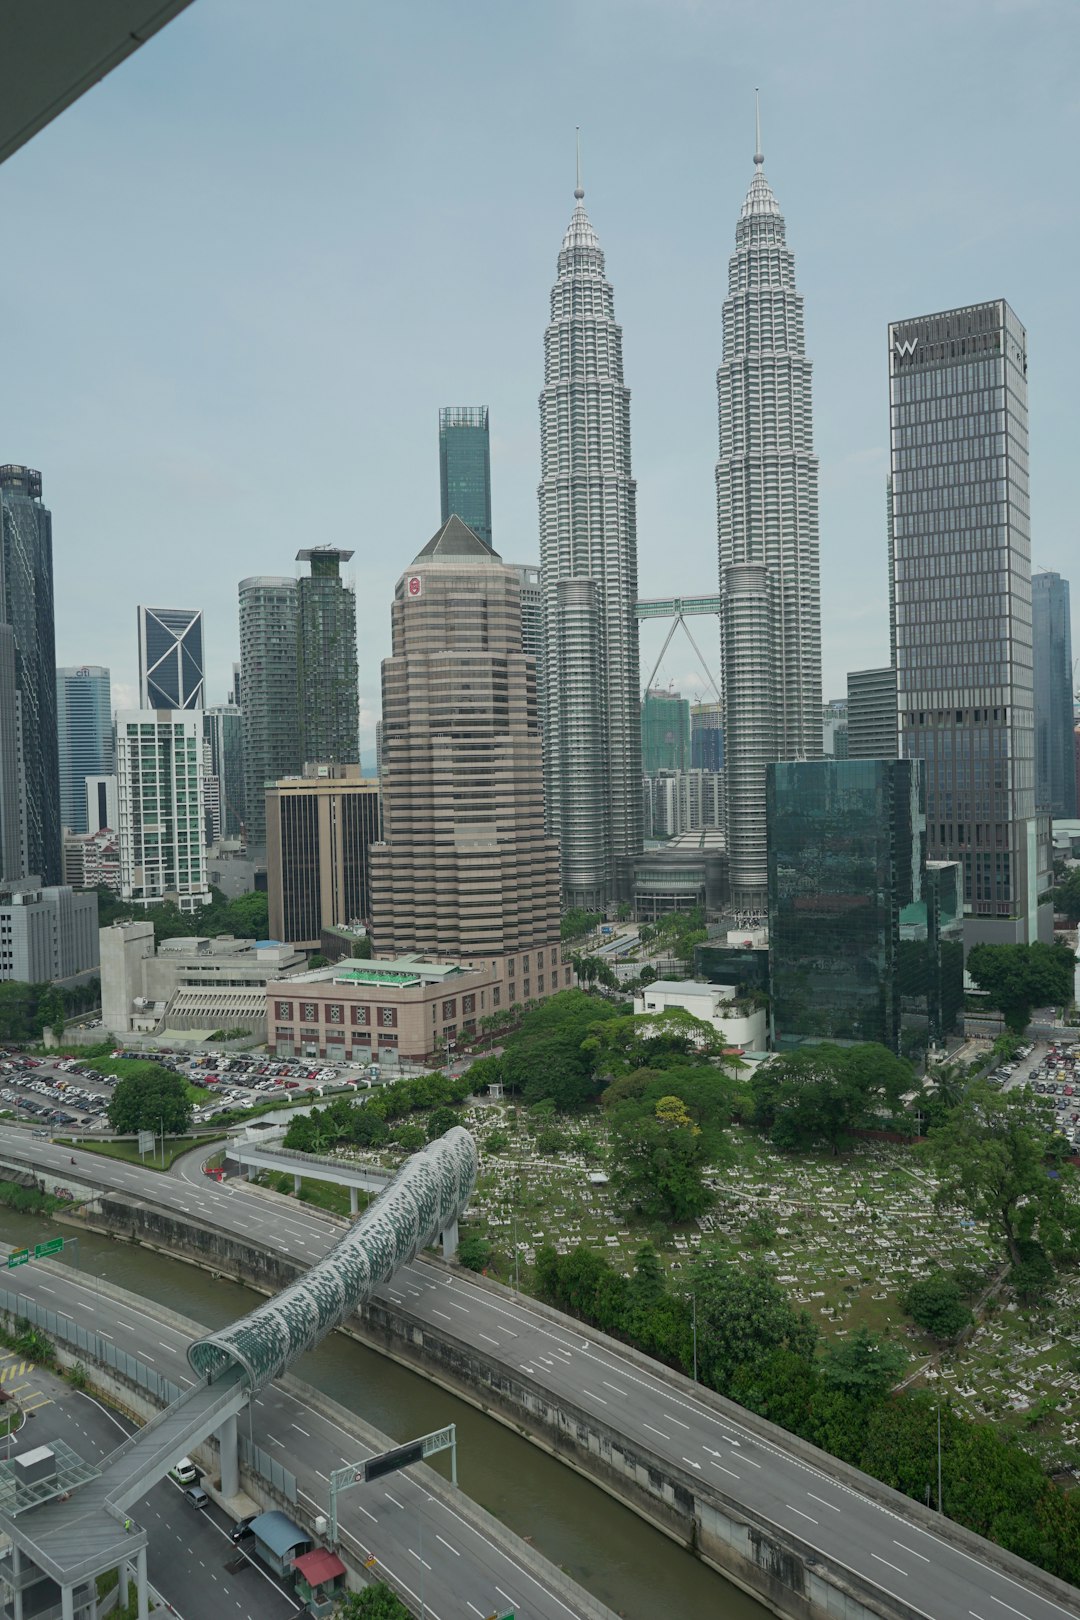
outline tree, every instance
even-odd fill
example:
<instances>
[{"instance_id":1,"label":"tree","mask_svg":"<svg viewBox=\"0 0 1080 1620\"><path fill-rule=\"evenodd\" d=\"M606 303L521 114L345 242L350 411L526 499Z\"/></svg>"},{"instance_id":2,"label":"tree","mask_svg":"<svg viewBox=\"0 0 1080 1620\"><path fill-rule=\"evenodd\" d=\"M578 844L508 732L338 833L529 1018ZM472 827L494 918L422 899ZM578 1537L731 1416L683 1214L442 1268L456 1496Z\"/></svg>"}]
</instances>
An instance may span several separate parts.
<instances>
[{"instance_id":1,"label":"tree","mask_svg":"<svg viewBox=\"0 0 1080 1620\"><path fill-rule=\"evenodd\" d=\"M191 1123L192 1105L185 1083L178 1075L160 1065L148 1062L136 1065L140 1072L128 1074L117 1083L108 1105L108 1119L113 1131L120 1133L163 1129L167 1134L183 1135Z\"/></svg>"},{"instance_id":2,"label":"tree","mask_svg":"<svg viewBox=\"0 0 1080 1620\"><path fill-rule=\"evenodd\" d=\"M787 1349L803 1361L811 1362L817 1341L817 1330L805 1312L796 1312L768 1267L761 1260L740 1266L729 1265L725 1256L709 1254L701 1258L688 1275L688 1286L696 1301L700 1375L705 1382L723 1394L729 1389L737 1369L752 1366L774 1350Z\"/></svg>"},{"instance_id":3,"label":"tree","mask_svg":"<svg viewBox=\"0 0 1080 1620\"><path fill-rule=\"evenodd\" d=\"M475 1272L483 1272L490 1263L494 1253L493 1244L481 1234L470 1234L460 1239L457 1254L458 1261L465 1268Z\"/></svg>"},{"instance_id":4,"label":"tree","mask_svg":"<svg viewBox=\"0 0 1080 1620\"><path fill-rule=\"evenodd\" d=\"M982 1079L970 1084L962 1101L943 1124L930 1130L927 1147L939 1179L938 1202L944 1206L960 1206L987 1225L1004 1243L1013 1263L1022 1261L1021 1241L1036 1239L1050 1255L1065 1257L1080 1248L1080 1209L1072 1192L1076 1185L1075 1171L1063 1163L1057 1170L1047 1163L1054 1112L1045 1100L1026 1091L998 1092Z\"/></svg>"},{"instance_id":5,"label":"tree","mask_svg":"<svg viewBox=\"0 0 1080 1620\"><path fill-rule=\"evenodd\" d=\"M941 1342L951 1342L973 1322L972 1312L965 1303L962 1289L958 1283L938 1269L926 1278L913 1282L901 1296L902 1307L916 1324Z\"/></svg>"},{"instance_id":6,"label":"tree","mask_svg":"<svg viewBox=\"0 0 1080 1620\"><path fill-rule=\"evenodd\" d=\"M600 913L592 913L579 908L571 908L566 911L561 919L560 932L562 941L572 941L583 937L595 929L602 920Z\"/></svg>"},{"instance_id":7,"label":"tree","mask_svg":"<svg viewBox=\"0 0 1080 1620\"><path fill-rule=\"evenodd\" d=\"M410 1612L400 1601L389 1586L381 1581L358 1592L346 1592L339 1597L335 1613L335 1620L410 1620Z\"/></svg>"},{"instance_id":8,"label":"tree","mask_svg":"<svg viewBox=\"0 0 1080 1620\"><path fill-rule=\"evenodd\" d=\"M1027 1029L1034 1007L1047 1005L1060 1006L1072 1001L1076 955L1061 942L1053 945L1037 942L1032 944L975 945L968 954L967 969L972 979L1001 1012L1009 1029L1020 1035Z\"/></svg>"},{"instance_id":9,"label":"tree","mask_svg":"<svg viewBox=\"0 0 1080 1620\"><path fill-rule=\"evenodd\" d=\"M912 1086L912 1065L882 1046L871 1043L843 1047L825 1042L776 1057L756 1071L749 1085L753 1099L753 1122L769 1132L776 1147L798 1151L824 1142L836 1156L854 1132L900 1112L902 1095Z\"/></svg>"},{"instance_id":10,"label":"tree","mask_svg":"<svg viewBox=\"0 0 1080 1620\"><path fill-rule=\"evenodd\" d=\"M36 1020L42 1033L47 1029L51 1029L57 1040L62 1039L65 1025L65 1011L63 997L57 988L50 986L41 996L37 1003Z\"/></svg>"},{"instance_id":11,"label":"tree","mask_svg":"<svg viewBox=\"0 0 1080 1620\"><path fill-rule=\"evenodd\" d=\"M702 1177L707 1160L706 1137L687 1115L685 1124L674 1118L661 1118L646 1105L628 1104L616 1111L612 1134L611 1158L613 1190L624 1206L649 1218L678 1223L696 1219L709 1205L713 1198Z\"/></svg>"},{"instance_id":12,"label":"tree","mask_svg":"<svg viewBox=\"0 0 1080 1620\"><path fill-rule=\"evenodd\" d=\"M643 1067L658 1068L668 1062L722 1058L725 1048L724 1036L710 1024L681 1008L671 1007L662 1012L614 1017L596 1027L586 1040L586 1049L594 1053L598 1067L603 1073L616 1074Z\"/></svg>"},{"instance_id":13,"label":"tree","mask_svg":"<svg viewBox=\"0 0 1080 1620\"><path fill-rule=\"evenodd\" d=\"M863 1324L846 1339L832 1341L825 1352L820 1369L821 1382L825 1388L839 1391L850 1399L866 1404L873 1404L882 1399L901 1377L907 1365L908 1355L902 1346L892 1339L874 1334Z\"/></svg>"},{"instance_id":14,"label":"tree","mask_svg":"<svg viewBox=\"0 0 1080 1620\"><path fill-rule=\"evenodd\" d=\"M427 1120L427 1141L434 1141L456 1126L459 1122L459 1115L455 1109L446 1105L442 1105L433 1109Z\"/></svg>"},{"instance_id":15,"label":"tree","mask_svg":"<svg viewBox=\"0 0 1080 1620\"><path fill-rule=\"evenodd\" d=\"M1058 885L1053 892L1053 898L1056 911L1064 914L1072 926L1080 920L1080 864L1067 869Z\"/></svg>"}]
</instances>

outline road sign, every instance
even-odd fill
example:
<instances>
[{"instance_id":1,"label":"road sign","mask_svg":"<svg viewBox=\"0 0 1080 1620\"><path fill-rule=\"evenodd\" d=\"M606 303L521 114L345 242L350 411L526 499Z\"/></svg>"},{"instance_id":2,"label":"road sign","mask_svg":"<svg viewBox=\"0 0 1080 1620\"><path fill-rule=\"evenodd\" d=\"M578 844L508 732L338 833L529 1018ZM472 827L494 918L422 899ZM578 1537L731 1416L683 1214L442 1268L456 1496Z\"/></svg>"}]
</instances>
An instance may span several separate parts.
<instances>
[{"instance_id":1,"label":"road sign","mask_svg":"<svg viewBox=\"0 0 1080 1620\"><path fill-rule=\"evenodd\" d=\"M363 1472L365 1483L421 1461L423 1456L422 1441L416 1441L398 1447L366 1460L363 1466Z\"/></svg>"},{"instance_id":2,"label":"road sign","mask_svg":"<svg viewBox=\"0 0 1080 1620\"><path fill-rule=\"evenodd\" d=\"M10 1252L7 1258L7 1269L13 1269L27 1263L31 1257L28 1249L24 1248L18 1250L14 1250Z\"/></svg>"},{"instance_id":3,"label":"road sign","mask_svg":"<svg viewBox=\"0 0 1080 1620\"><path fill-rule=\"evenodd\" d=\"M61 1236L36 1245L34 1249L34 1257L38 1259L62 1252L64 1240Z\"/></svg>"},{"instance_id":4,"label":"road sign","mask_svg":"<svg viewBox=\"0 0 1080 1620\"><path fill-rule=\"evenodd\" d=\"M140 1130L138 1133L138 1152L142 1155L149 1151L153 1151L156 1140L156 1132Z\"/></svg>"}]
</instances>

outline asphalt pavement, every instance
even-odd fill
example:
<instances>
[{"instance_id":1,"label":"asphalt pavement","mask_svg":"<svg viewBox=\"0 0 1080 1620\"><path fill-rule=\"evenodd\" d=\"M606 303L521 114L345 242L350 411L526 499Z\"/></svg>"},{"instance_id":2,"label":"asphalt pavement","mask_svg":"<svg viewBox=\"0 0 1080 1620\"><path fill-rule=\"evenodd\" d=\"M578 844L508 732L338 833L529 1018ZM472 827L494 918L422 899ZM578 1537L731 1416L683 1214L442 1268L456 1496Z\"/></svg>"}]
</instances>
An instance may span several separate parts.
<instances>
[{"instance_id":1,"label":"asphalt pavement","mask_svg":"<svg viewBox=\"0 0 1080 1620\"><path fill-rule=\"evenodd\" d=\"M1063 1607L865 1495L738 1422L718 1415L710 1404L677 1388L662 1365L653 1371L618 1350L596 1347L571 1318L556 1324L524 1298L513 1300L489 1292L462 1272L452 1275L420 1258L401 1270L382 1292L407 1316L446 1332L581 1407L663 1461L709 1480L717 1490L933 1620L1058 1620L1061 1615L1080 1616L1080 1592L1072 1607ZM319 1260L342 1230L320 1215L236 1183L213 1184L192 1161L177 1180L116 1161L85 1156L95 1177L134 1195L263 1244L309 1265ZM65 1151L10 1130L0 1130L0 1141L60 1168L71 1158ZM927 1479L932 1477L935 1459L927 1458Z\"/></svg>"}]
</instances>

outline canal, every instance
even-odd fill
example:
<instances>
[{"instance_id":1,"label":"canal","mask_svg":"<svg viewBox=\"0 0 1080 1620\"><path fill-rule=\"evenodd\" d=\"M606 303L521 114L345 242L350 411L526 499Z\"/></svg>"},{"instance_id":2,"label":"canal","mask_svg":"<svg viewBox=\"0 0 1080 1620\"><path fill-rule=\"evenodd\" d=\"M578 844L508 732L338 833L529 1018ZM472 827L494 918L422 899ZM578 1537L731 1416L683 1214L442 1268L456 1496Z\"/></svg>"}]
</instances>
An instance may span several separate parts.
<instances>
[{"instance_id":1,"label":"canal","mask_svg":"<svg viewBox=\"0 0 1080 1620\"><path fill-rule=\"evenodd\" d=\"M399 1442L453 1422L457 1425L459 1483L465 1492L627 1620L698 1616L706 1620L763 1620L768 1611L608 1495L507 1428L414 1373L341 1334L332 1334L320 1347L299 1361L291 1371ZM188 1263L92 1233L79 1233L79 1261L82 1272L98 1276L214 1329L228 1324L264 1298L235 1282L215 1278ZM15 1247L30 1246L50 1235L73 1232L70 1226L0 1208L0 1236Z\"/></svg>"}]
</instances>

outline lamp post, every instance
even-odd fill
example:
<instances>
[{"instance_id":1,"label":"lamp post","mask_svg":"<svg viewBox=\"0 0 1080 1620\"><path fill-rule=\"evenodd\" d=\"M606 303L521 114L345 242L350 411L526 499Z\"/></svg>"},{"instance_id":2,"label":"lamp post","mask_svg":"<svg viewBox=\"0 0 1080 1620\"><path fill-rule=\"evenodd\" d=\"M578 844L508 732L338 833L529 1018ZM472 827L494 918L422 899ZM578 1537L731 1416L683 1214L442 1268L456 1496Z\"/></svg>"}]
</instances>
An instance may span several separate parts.
<instances>
[{"instance_id":1,"label":"lamp post","mask_svg":"<svg viewBox=\"0 0 1080 1620\"><path fill-rule=\"evenodd\" d=\"M940 1396L937 1405L937 1505L939 1514L943 1512L942 1497L942 1449Z\"/></svg>"},{"instance_id":2,"label":"lamp post","mask_svg":"<svg viewBox=\"0 0 1080 1620\"><path fill-rule=\"evenodd\" d=\"M693 1379L696 1384L698 1380L698 1361L696 1307L696 1292L691 1294L692 1314L693 1360Z\"/></svg>"}]
</instances>

